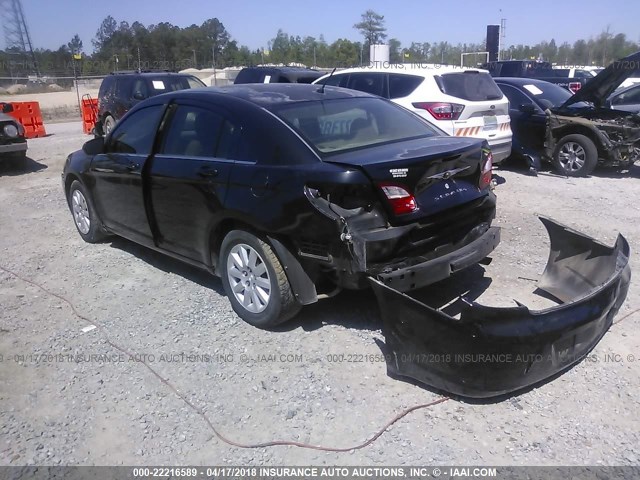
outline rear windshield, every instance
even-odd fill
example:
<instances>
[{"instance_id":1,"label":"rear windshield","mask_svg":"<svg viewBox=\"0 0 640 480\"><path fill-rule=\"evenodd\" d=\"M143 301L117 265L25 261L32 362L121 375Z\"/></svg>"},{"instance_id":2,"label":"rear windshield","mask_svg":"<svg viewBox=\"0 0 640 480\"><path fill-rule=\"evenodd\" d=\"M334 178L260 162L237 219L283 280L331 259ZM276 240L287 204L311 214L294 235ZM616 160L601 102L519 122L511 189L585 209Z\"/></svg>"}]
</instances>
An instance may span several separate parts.
<instances>
[{"instance_id":1,"label":"rear windshield","mask_svg":"<svg viewBox=\"0 0 640 480\"><path fill-rule=\"evenodd\" d=\"M204 83L195 77L185 75L183 76L166 76L150 77L149 82L153 94L158 94L173 91L194 88L205 87Z\"/></svg>"},{"instance_id":2,"label":"rear windshield","mask_svg":"<svg viewBox=\"0 0 640 480\"><path fill-rule=\"evenodd\" d=\"M405 140L443 135L440 131L431 126L416 115L383 99L369 98L351 98L299 103L280 106L273 112L294 129L317 150L322 153L327 154Z\"/></svg>"},{"instance_id":3,"label":"rear windshield","mask_svg":"<svg viewBox=\"0 0 640 480\"><path fill-rule=\"evenodd\" d=\"M436 76L436 81L441 91L448 95L470 101L478 101L497 100L503 97L502 93L491 76L487 73L470 71L444 74L440 76Z\"/></svg>"}]
</instances>

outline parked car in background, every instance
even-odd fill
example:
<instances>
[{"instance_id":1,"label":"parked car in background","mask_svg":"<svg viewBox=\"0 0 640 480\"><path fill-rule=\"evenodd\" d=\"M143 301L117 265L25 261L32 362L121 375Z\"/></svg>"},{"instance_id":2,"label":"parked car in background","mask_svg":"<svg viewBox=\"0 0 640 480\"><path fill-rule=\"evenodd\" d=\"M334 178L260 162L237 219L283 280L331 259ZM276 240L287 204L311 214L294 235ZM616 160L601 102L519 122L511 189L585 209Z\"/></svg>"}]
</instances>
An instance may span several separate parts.
<instances>
[{"instance_id":1,"label":"parked car in background","mask_svg":"<svg viewBox=\"0 0 640 480\"><path fill-rule=\"evenodd\" d=\"M486 139L492 151L494 164L499 163L511 154L511 133L508 112L508 102L489 74L485 71L474 69L464 69L457 67L437 66L429 67L409 64L380 68L351 68L323 76L313 83L320 85L338 86L366 92L386 98L414 112L450 136Z\"/></svg>"},{"instance_id":2,"label":"parked car in background","mask_svg":"<svg viewBox=\"0 0 640 480\"><path fill-rule=\"evenodd\" d=\"M554 65L553 68L554 69L562 71L562 76L571 77L581 78L585 78L589 79L596 76L600 71L604 70L604 67L586 66L562 66Z\"/></svg>"},{"instance_id":3,"label":"parked car in background","mask_svg":"<svg viewBox=\"0 0 640 480\"><path fill-rule=\"evenodd\" d=\"M636 113L640 113L640 83L621 89L616 90L612 95L610 95L607 101L607 106L613 109L626 111Z\"/></svg>"},{"instance_id":4,"label":"parked car in background","mask_svg":"<svg viewBox=\"0 0 640 480\"><path fill-rule=\"evenodd\" d=\"M95 242L111 232L219 275L235 312L247 322L262 327L276 325L295 315L302 306L317 301L322 286L354 289L367 286L370 275L403 292L433 283L482 260L499 243L499 229L490 225L495 216L496 199L490 188L492 157L485 139L448 137L421 118L387 100L354 90L295 84L253 85L179 91L148 99L132 109L106 137L96 137L67 158L61 180L78 233L86 242Z\"/></svg>"},{"instance_id":5,"label":"parked car in background","mask_svg":"<svg viewBox=\"0 0 640 480\"><path fill-rule=\"evenodd\" d=\"M8 162L17 168L21 168L24 164L26 158L27 146L27 141L25 137L25 130L22 124L8 114L13 111L13 106L9 103L0 103L0 162L4 163Z\"/></svg>"},{"instance_id":6,"label":"parked car in background","mask_svg":"<svg viewBox=\"0 0 640 480\"><path fill-rule=\"evenodd\" d=\"M569 69L554 69L550 63L531 60L507 60L505 61L496 61L487 63L483 67L489 71L492 77L510 77L531 78L546 81L560 86L573 93L577 92L581 88L590 80L593 78L590 74L576 76L574 77L569 76Z\"/></svg>"},{"instance_id":7,"label":"parked car in background","mask_svg":"<svg viewBox=\"0 0 640 480\"><path fill-rule=\"evenodd\" d=\"M239 72L233 84L264 83L304 83L308 84L312 82L323 75L323 73L313 69L297 67L245 67Z\"/></svg>"},{"instance_id":8,"label":"parked car in background","mask_svg":"<svg viewBox=\"0 0 640 480\"><path fill-rule=\"evenodd\" d=\"M619 167L628 167L640 158L640 116L628 112L613 110L607 107L607 99L614 91L633 71L627 65L638 65L640 61L640 51L609 66L578 92L572 95L560 87L540 80L517 78L495 78L496 82L510 101L510 113L514 135L514 152L521 155L537 155L549 160L560 173L570 176L588 176L598 164Z\"/></svg>"},{"instance_id":9,"label":"parked car in background","mask_svg":"<svg viewBox=\"0 0 640 480\"><path fill-rule=\"evenodd\" d=\"M147 98L164 93L184 89L204 87L206 86L202 81L192 75L166 72L150 72L124 71L111 74L104 78L99 89L98 100L98 110L97 129L101 130L104 134L108 134L113 128L116 123L128 110L141 101Z\"/></svg>"}]
</instances>

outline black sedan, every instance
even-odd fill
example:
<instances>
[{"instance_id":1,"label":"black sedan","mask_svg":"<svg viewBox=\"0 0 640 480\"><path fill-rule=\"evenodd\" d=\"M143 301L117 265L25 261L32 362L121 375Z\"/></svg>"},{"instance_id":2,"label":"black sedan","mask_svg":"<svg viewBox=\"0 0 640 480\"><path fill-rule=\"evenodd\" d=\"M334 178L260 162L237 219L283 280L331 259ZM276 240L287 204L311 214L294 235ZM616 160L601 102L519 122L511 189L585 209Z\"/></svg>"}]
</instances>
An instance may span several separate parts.
<instances>
[{"instance_id":1,"label":"black sedan","mask_svg":"<svg viewBox=\"0 0 640 480\"><path fill-rule=\"evenodd\" d=\"M263 84L184 90L147 99L132 109L106 138L96 138L68 157L61 180L78 231L86 242L95 242L113 233L218 274L236 313L250 324L263 327L275 325L295 315L303 305L315 302L323 289L368 287L367 277L373 276L401 292L422 287L482 260L499 243L499 229L490 226L495 214L495 197L490 188L492 158L486 142L477 139L448 137L413 114L387 100L357 91L313 85Z\"/></svg>"}]
</instances>

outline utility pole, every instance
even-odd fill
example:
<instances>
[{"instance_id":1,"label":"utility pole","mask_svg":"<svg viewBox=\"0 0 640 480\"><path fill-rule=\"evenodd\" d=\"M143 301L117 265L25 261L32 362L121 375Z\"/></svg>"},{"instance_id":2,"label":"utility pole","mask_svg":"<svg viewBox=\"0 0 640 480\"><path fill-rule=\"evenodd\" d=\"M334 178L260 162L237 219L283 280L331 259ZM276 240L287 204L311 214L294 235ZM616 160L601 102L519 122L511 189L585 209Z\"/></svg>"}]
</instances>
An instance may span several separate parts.
<instances>
[{"instance_id":1,"label":"utility pole","mask_svg":"<svg viewBox=\"0 0 640 480\"><path fill-rule=\"evenodd\" d=\"M195 49L192 49L193 55L193 67L196 68L197 68L196 51Z\"/></svg>"},{"instance_id":2,"label":"utility pole","mask_svg":"<svg viewBox=\"0 0 640 480\"><path fill-rule=\"evenodd\" d=\"M13 50L17 50L25 59L30 57L33 71L38 78L41 76L28 29L21 1L19 0L0 0L0 12L2 12L4 33L5 35L5 49L8 51Z\"/></svg>"},{"instance_id":3,"label":"utility pole","mask_svg":"<svg viewBox=\"0 0 640 480\"><path fill-rule=\"evenodd\" d=\"M81 117L82 117L82 108L80 100L78 80L78 75L76 65L76 60L81 59L81 54L76 52L72 50L72 59L73 73L75 82L75 86L77 95L78 106Z\"/></svg>"}]
</instances>

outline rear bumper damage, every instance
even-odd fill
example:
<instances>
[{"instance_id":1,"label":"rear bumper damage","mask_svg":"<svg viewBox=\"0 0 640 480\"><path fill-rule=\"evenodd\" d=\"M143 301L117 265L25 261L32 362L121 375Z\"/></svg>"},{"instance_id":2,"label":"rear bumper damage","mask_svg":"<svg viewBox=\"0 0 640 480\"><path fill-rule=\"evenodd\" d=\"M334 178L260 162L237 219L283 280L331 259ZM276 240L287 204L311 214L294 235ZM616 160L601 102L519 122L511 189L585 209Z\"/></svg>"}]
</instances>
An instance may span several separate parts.
<instances>
[{"instance_id":1,"label":"rear bumper damage","mask_svg":"<svg viewBox=\"0 0 640 480\"><path fill-rule=\"evenodd\" d=\"M624 237L619 235L614 247L608 247L587 236L547 218L540 217L550 236L550 253L547 265L538 286L543 293L557 301L558 305L544 310L533 311L520 304L514 307L488 307L470 302L458 319L430 307L374 279L370 279L380 306L387 349L387 367L389 375L409 377L432 387L465 397L486 398L510 393L535 384L565 370L585 357L607 331L626 296L630 281L629 246Z\"/></svg>"}]
</instances>

